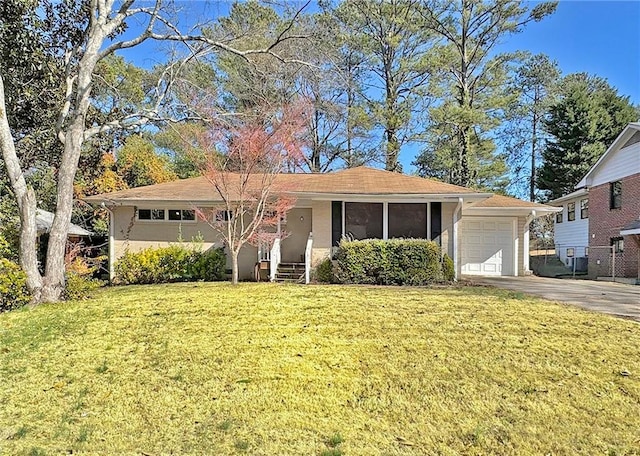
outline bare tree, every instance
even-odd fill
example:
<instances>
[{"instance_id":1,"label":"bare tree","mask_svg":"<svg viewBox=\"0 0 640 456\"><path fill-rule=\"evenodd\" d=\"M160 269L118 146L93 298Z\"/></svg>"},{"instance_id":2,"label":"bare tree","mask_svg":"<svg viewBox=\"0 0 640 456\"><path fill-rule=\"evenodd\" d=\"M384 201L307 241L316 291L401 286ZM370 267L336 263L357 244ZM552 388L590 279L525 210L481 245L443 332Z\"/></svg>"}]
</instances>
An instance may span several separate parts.
<instances>
[{"instance_id":1,"label":"bare tree","mask_svg":"<svg viewBox=\"0 0 640 456\"><path fill-rule=\"evenodd\" d=\"M117 129L137 128L150 122L167 121L161 114L163 105L168 101L172 82L183 64L210 52L228 52L245 59L254 54L267 55L285 64L290 61L279 56L273 49L277 42L295 38L288 35L286 29L276 37L276 42L262 48L237 50L222 40L217 40L205 34L184 34L171 21L172 14L162 0L138 3L133 0L87 0L75 6L75 14L84 21L79 30L79 38L65 45L61 50L64 78L61 82L65 93L61 105L56 108L58 112L55 132L63 148L57 180L56 209L49 239L44 275L39 272L36 253L36 200L34 190L27 185L24 168L16 152L15 142L8 122L2 73L8 69L0 68L0 147L13 193L20 211L21 230L20 237L20 263L27 276L27 285L32 294L34 304L59 300L65 284L64 254L73 201L73 185L83 144L94 136ZM186 59L166 67L149 96L146 107L100 123L88 124L87 114L92 104L92 92L96 67L99 62L118 51L137 46L148 40L155 40L185 43L187 51ZM121 34L130 23L142 24L140 34L126 40Z\"/></svg>"},{"instance_id":2,"label":"bare tree","mask_svg":"<svg viewBox=\"0 0 640 456\"><path fill-rule=\"evenodd\" d=\"M234 125L211 124L205 130L196 130L196 135L184 140L200 154L204 151L207 158L203 174L213 187L213 198L221 200L221 204L209 211L196 207L197 216L217 231L225 242L232 258L232 283L238 283L238 254L247 243L271 242L283 233L276 229L278 222L295 205L295 200L288 192L294 189L280 178L286 170L299 167L304 160L304 148L305 126L308 121L305 106L300 105L288 106L271 115Z\"/></svg>"}]
</instances>

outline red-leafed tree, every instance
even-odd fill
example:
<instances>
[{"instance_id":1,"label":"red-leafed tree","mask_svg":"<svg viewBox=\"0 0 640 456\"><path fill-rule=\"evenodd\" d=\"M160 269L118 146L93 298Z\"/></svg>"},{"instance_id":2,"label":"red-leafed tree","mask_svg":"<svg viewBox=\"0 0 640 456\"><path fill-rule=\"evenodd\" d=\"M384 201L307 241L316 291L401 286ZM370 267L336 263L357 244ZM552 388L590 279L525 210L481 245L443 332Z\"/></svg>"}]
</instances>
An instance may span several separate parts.
<instances>
[{"instance_id":1,"label":"red-leafed tree","mask_svg":"<svg viewBox=\"0 0 640 456\"><path fill-rule=\"evenodd\" d=\"M245 244L257 245L262 242L271 244L275 238L282 236L282 232L276 230L279 221L295 204L295 199L289 192L294 189L280 176L284 173L298 169L304 158L304 130L307 123L307 105L299 103L266 113L253 120L223 125L214 123L207 128L197 131L192 138L187 139L190 148L207 157L203 174L211 184L215 199L222 202L211 211L200 208L196 209L199 218L205 221L221 235L232 258L232 283L238 283L238 254Z\"/></svg>"}]
</instances>

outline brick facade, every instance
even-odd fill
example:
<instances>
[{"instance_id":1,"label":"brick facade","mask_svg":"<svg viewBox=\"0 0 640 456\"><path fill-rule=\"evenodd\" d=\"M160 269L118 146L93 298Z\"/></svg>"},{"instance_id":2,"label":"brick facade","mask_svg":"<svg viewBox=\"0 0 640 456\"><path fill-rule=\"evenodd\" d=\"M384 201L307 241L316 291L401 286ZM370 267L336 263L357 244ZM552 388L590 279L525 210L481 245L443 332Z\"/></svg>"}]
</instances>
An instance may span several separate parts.
<instances>
[{"instance_id":1,"label":"brick facade","mask_svg":"<svg viewBox=\"0 0 640 456\"><path fill-rule=\"evenodd\" d=\"M622 198L621 209L610 209L610 183L589 188L589 276L593 278L600 276L611 276L610 253L600 246L610 246L612 238L620 237L620 232L626 225L640 217L640 174L635 174L622 179ZM624 236L624 252L616 255L616 276L622 277L635 278L639 277L638 265L640 252L637 240L638 236Z\"/></svg>"}]
</instances>

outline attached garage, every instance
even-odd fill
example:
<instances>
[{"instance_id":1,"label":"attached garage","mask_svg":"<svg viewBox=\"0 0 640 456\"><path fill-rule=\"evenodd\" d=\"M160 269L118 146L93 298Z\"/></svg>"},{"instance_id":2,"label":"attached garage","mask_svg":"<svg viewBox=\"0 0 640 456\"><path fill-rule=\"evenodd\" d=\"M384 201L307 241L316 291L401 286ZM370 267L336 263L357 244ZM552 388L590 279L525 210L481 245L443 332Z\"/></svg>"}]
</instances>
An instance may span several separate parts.
<instances>
[{"instance_id":1,"label":"attached garage","mask_svg":"<svg viewBox=\"0 0 640 456\"><path fill-rule=\"evenodd\" d=\"M517 252L516 245L517 230L516 219L512 217L490 217L464 216L462 220L461 241L461 274L466 275L501 276L516 276L516 258Z\"/></svg>"}]
</instances>

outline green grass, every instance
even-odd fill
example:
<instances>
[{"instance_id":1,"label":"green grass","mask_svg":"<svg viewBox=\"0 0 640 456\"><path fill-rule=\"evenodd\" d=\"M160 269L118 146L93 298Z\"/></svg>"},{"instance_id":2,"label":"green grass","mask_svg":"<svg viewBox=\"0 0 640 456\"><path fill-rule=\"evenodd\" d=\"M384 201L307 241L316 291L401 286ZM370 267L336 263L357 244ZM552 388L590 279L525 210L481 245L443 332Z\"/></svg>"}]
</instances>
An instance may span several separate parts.
<instances>
[{"instance_id":1,"label":"green grass","mask_svg":"<svg viewBox=\"0 0 640 456\"><path fill-rule=\"evenodd\" d=\"M640 454L640 324L488 288L441 288L433 289L323 286L285 286L269 284L177 284L173 285L126 287L104 290L94 300L50 305L0 315L0 454L202 454L320 455L529 454Z\"/></svg>"}]
</instances>

